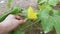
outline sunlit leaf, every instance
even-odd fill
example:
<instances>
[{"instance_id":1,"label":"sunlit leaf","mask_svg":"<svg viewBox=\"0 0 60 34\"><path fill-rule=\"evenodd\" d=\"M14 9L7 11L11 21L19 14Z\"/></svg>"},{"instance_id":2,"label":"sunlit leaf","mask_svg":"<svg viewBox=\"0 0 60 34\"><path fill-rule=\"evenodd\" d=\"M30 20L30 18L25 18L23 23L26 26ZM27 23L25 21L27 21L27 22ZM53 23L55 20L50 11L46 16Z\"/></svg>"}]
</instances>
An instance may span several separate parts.
<instances>
[{"instance_id":1,"label":"sunlit leaf","mask_svg":"<svg viewBox=\"0 0 60 34\"><path fill-rule=\"evenodd\" d=\"M38 0L38 4L42 4L43 3L48 1L46 0Z\"/></svg>"},{"instance_id":2,"label":"sunlit leaf","mask_svg":"<svg viewBox=\"0 0 60 34\"><path fill-rule=\"evenodd\" d=\"M55 31L56 29L56 34L60 34L60 16L54 16L54 19L53 17L55 24L54 22Z\"/></svg>"},{"instance_id":3,"label":"sunlit leaf","mask_svg":"<svg viewBox=\"0 0 60 34\"><path fill-rule=\"evenodd\" d=\"M53 10L53 15L59 15L60 17L60 11L58 10L54 10L53 8L52 12Z\"/></svg>"},{"instance_id":4,"label":"sunlit leaf","mask_svg":"<svg viewBox=\"0 0 60 34\"><path fill-rule=\"evenodd\" d=\"M56 6L59 0L48 0L48 3L53 6Z\"/></svg>"},{"instance_id":5,"label":"sunlit leaf","mask_svg":"<svg viewBox=\"0 0 60 34\"><path fill-rule=\"evenodd\" d=\"M53 9L48 5L44 5L43 7L45 8L41 9L41 12L40 10L38 17L39 15L39 19L41 19L41 21L42 27L45 33L46 33L50 32L53 28L53 23L52 19L49 14L49 12ZM47 6L47 7L46 8L46 6Z\"/></svg>"},{"instance_id":6,"label":"sunlit leaf","mask_svg":"<svg viewBox=\"0 0 60 34\"><path fill-rule=\"evenodd\" d=\"M53 6L56 6L59 0L38 0L38 4L46 3L47 2L49 4Z\"/></svg>"},{"instance_id":7,"label":"sunlit leaf","mask_svg":"<svg viewBox=\"0 0 60 34\"><path fill-rule=\"evenodd\" d=\"M54 26L56 31L56 34L60 34L60 12L56 10L53 10L54 14L53 12L54 18L53 16L54 21L53 19L54 22Z\"/></svg>"}]
</instances>

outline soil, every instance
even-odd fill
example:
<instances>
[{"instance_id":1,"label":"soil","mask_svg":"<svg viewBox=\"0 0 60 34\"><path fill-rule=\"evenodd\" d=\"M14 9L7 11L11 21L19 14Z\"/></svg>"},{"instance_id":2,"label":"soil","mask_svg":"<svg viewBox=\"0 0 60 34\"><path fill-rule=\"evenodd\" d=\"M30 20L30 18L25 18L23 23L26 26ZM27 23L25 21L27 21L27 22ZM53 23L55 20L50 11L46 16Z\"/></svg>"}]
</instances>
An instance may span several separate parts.
<instances>
[{"instance_id":1,"label":"soil","mask_svg":"<svg viewBox=\"0 0 60 34\"><path fill-rule=\"evenodd\" d=\"M13 0L12 3L11 7L8 9L8 10L14 6L17 6L15 5L19 6L19 7L24 9L30 7L28 6L32 6L34 9L35 11L37 8L37 0ZM34 26L33 27L31 30L26 29L25 32L25 34L44 34L41 28L41 25L39 23ZM4 3L0 3L0 15L4 13L5 13L6 6L7 2L7 0L2 0L5 1ZM55 29L54 29L50 32L46 34L56 34ZM53 8L56 8L54 9L60 10L60 4L59 4ZM0 2L3 1L1 0L0 0Z\"/></svg>"}]
</instances>

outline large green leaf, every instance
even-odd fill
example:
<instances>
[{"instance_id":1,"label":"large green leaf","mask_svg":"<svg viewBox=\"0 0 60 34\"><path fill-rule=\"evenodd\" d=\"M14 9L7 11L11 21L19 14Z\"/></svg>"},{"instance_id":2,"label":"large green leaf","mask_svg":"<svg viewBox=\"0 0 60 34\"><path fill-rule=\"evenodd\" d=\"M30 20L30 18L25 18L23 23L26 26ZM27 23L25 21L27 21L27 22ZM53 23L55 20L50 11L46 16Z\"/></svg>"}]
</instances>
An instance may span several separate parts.
<instances>
[{"instance_id":1,"label":"large green leaf","mask_svg":"<svg viewBox=\"0 0 60 34\"><path fill-rule=\"evenodd\" d=\"M53 29L53 22L52 18L49 14L49 12L53 9L48 5L44 5L43 7L45 8L41 9L41 12L40 10L38 17L40 18L38 19L42 19L41 20L42 27L45 33L47 33ZM46 8L46 6L47 6L47 7Z\"/></svg>"},{"instance_id":2,"label":"large green leaf","mask_svg":"<svg viewBox=\"0 0 60 34\"><path fill-rule=\"evenodd\" d=\"M45 33L46 33L50 32L53 28L53 21L51 17L50 18L49 14L46 14L48 13L44 11L41 15L40 17L41 21L42 27Z\"/></svg>"},{"instance_id":3,"label":"large green leaf","mask_svg":"<svg viewBox=\"0 0 60 34\"><path fill-rule=\"evenodd\" d=\"M52 9L50 8L46 8L45 6L44 10L42 10L40 11L38 17L39 15L39 19L41 19L41 21L42 27L45 33L46 33L50 32L53 28L53 26L54 26L57 34L60 34L60 12L56 10L51 10L51 11L48 9ZM50 13L53 15L48 14L52 11L53 13ZM48 7L48 6L47 5L47 7Z\"/></svg>"},{"instance_id":4,"label":"large green leaf","mask_svg":"<svg viewBox=\"0 0 60 34\"><path fill-rule=\"evenodd\" d=\"M53 6L56 6L59 0L48 0L48 3Z\"/></svg>"},{"instance_id":5,"label":"large green leaf","mask_svg":"<svg viewBox=\"0 0 60 34\"><path fill-rule=\"evenodd\" d=\"M41 17L43 18L44 16L48 16L50 11L52 10L51 6L46 4L46 3L42 5L40 10L38 14L38 17L42 18ZM47 6L47 7L46 8L46 6Z\"/></svg>"},{"instance_id":6,"label":"large green leaf","mask_svg":"<svg viewBox=\"0 0 60 34\"><path fill-rule=\"evenodd\" d=\"M52 19L52 17L47 17L49 18L43 18L41 21L43 22L41 23L44 31L46 33L50 32L53 28L54 23Z\"/></svg>"},{"instance_id":7,"label":"large green leaf","mask_svg":"<svg viewBox=\"0 0 60 34\"><path fill-rule=\"evenodd\" d=\"M53 6L56 6L59 0L38 0L38 4L42 4L47 2L49 4Z\"/></svg>"},{"instance_id":8,"label":"large green leaf","mask_svg":"<svg viewBox=\"0 0 60 34\"><path fill-rule=\"evenodd\" d=\"M48 1L46 0L38 0L38 4L42 4L43 3Z\"/></svg>"},{"instance_id":9,"label":"large green leaf","mask_svg":"<svg viewBox=\"0 0 60 34\"><path fill-rule=\"evenodd\" d=\"M60 12L56 10L53 10L53 16L54 26L57 34L60 34Z\"/></svg>"},{"instance_id":10,"label":"large green leaf","mask_svg":"<svg viewBox=\"0 0 60 34\"><path fill-rule=\"evenodd\" d=\"M54 26L57 34L60 34L60 16L55 16L53 17L54 21L53 19L54 23Z\"/></svg>"}]
</instances>

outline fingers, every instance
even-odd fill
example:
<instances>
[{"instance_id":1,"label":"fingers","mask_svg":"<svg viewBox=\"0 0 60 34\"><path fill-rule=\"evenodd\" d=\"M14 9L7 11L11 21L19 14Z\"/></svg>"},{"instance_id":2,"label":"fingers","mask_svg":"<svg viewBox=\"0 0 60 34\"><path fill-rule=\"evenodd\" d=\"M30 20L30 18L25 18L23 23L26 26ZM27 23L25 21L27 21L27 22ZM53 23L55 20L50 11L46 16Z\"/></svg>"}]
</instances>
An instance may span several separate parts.
<instances>
[{"instance_id":1,"label":"fingers","mask_svg":"<svg viewBox=\"0 0 60 34\"><path fill-rule=\"evenodd\" d=\"M7 16L6 19L14 19L15 15L10 14L10 15Z\"/></svg>"},{"instance_id":2,"label":"fingers","mask_svg":"<svg viewBox=\"0 0 60 34\"><path fill-rule=\"evenodd\" d=\"M8 17L13 18L19 20L23 19L22 18L21 16L15 15L10 14Z\"/></svg>"},{"instance_id":3,"label":"fingers","mask_svg":"<svg viewBox=\"0 0 60 34\"><path fill-rule=\"evenodd\" d=\"M25 23L25 20L19 20L19 24L21 24Z\"/></svg>"},{"instance_id":4,"label":"fingers","mask_svg":"<svg viewBox=\"0 0 60 34\"><path fill-rule=\"evenodd\" d=\"M26 21L24 20L19 16L10 14L11 15L7 16L7 18L1 23L5 30L10 31L15 28L20 24L22 24Z\"/></svg>"},{"instance_id":5,"label":"fingers","mask_svg":"<svg viewBox=\"0 0 60 34\"><path fill-rule=\"evenodd\" d=\"M23 18L17 15L14 15L10 14L6 19L8 20L12 20L18 23L19 24L23 24L25 21L22 19Z\"/></svg>"},{"instance_id":6,"label":"fingers","mask_svg":"<svg viewBox=\"0 0 60 34\"><path fill-rule=\"evenodd\" d=\"M25 20L21 19L23 18L17 15L14 15L10 14L9 17L13 17L18 23L18 24L22 24L25 23Z\"/></svg>"},{"instance_id":7,"label":"fingers","mask_svg":"<svg viewBox=\"0 0 60 34\"><path fill-rule=\"evenodd\" d=\"M21 17L17 15L16 14L15 19L20 20L22 20L22 17Z\"/></svg>"}]
</instances>

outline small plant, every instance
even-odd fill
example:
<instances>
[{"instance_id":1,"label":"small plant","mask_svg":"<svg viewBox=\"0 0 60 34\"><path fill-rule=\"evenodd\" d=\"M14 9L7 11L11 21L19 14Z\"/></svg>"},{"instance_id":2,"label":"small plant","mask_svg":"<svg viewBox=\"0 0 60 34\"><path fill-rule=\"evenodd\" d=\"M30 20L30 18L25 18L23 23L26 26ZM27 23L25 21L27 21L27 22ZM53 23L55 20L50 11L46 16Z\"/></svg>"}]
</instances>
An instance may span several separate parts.
<instances>
[{"instance_id":1,"label":"small plant","mask_svg":"<svg viewBox=\"0 0 60 34\"><path fill-rule=\"evenodd\" d=\"M27 9L26 10L18 8L19 7L15 7L8 13L4 14L0 16L0 22L1 22L5 19L7 15L12 14L18 14L16 15L21 14L25 14L24 19L25 20L27 21L25 22L29 24L21 25L18 27L18 30L15 30L9 33L10 34L23 34L25 33L21 31L28 27L33 25L34 24L39 22L40 20L41 22L43 31L45 32L43 33L47 33L50 32L53 28L54 27L56 31L56 34L60 34L60 12L57 10L53 9L54 6L56 6L59 0L38 0L38 11L35 12L31 6ZM8 2L7 6L10 7L10 5L11 1L9 2ZM33 22L35 23L30 24L31 20L35 21ZM26 25L27 25L27 26L26 27Z\"/></svg>"}]
</instances>

